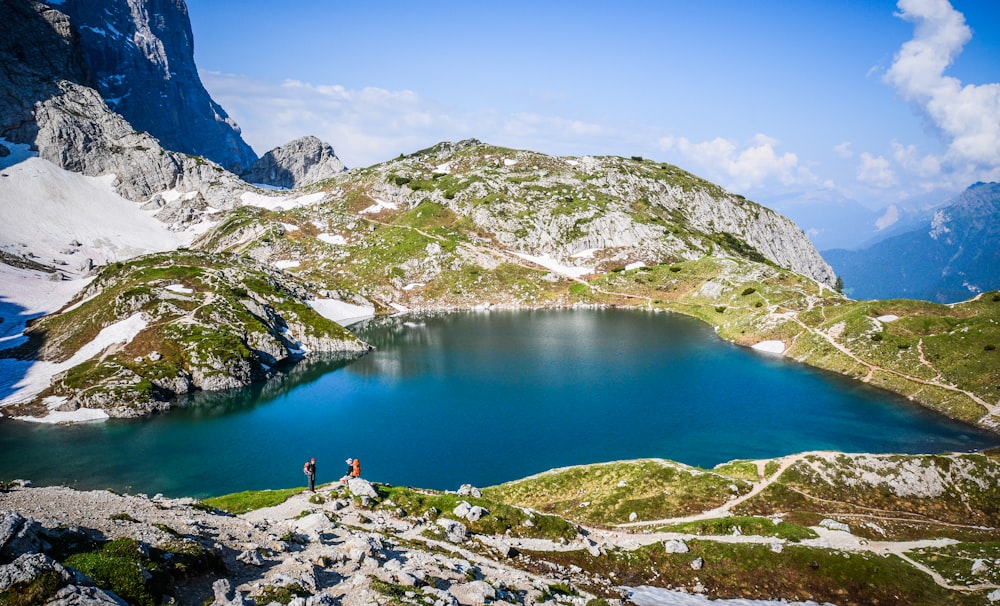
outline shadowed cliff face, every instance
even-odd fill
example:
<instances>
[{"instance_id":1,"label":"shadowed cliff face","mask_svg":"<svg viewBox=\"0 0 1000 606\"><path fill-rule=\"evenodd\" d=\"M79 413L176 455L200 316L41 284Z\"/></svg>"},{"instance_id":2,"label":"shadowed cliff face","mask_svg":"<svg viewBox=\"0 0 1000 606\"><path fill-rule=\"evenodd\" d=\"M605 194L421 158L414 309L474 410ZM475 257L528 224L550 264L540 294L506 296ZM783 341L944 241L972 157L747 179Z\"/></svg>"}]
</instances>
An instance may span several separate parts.
<instances>
[{"instance_id":1,"label":"shadowed cliff face","mask_svg":"<svg viewBox=\"0 0 1000 606\"><path fill-rule=\"evenodd\" d=\"M35 104L60 94L59 80L68 80L87 85L90 81L82 59L79 42L66 15L43 5L19 0L0 0L0 115L0 136L14 143L33 143L37 128L33 114Z\"/></svg>"},{"instance_id":2,"label":"shadowed cliff face","mask_svg":"<svg viewBox=\"0 0 1000 606\"><path fill-rule=\"evenodd\" d=\"M193 57L193 38L187 8L183 0L69 0L58 6L69 15L74 34L79 37L83 60L98 90L110 109L120 114L137 130L145 131L156 137L164 148L207 158L238 174L251 165L258 157L242 139L239 127L210 96L200 81Z\"/></svg>"}]
</instances>

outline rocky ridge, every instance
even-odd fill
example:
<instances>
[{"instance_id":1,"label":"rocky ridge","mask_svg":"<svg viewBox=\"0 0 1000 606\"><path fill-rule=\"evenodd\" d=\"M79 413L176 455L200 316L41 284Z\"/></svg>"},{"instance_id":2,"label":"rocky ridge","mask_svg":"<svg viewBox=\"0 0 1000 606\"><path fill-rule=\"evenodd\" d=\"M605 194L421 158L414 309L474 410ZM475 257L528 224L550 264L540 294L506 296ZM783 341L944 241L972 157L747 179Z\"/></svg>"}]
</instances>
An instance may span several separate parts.
<instances>
[{"instance_id":1,"label":"rocky ridge","mask_svg":"<svg viewBox=\"0 0 1000 606\"><path fill-rule=\"evenodd\" d=\"M717 250L727 250L751 259L772 262L832 287L836 276L797 226L778 214L672 166L647 160L606 157L559 158L527 151L507 150L470 140L452 144L446 143L366 170L339 184L343 189L359 188L372 200L384 202L383 207L368 211L378 215L393 215L391 206L405 212L430 201L470 220L474 227L505 248L534 255L550 256L567 265L609 269L635 263L656 264L671 260L694 259Z\"/></svg>"},{"instance_id":2,"label":"rocky ridge","mask_svg":"<svg viewBox=\"0 0 1000 606\"><path fill-rule=\"evenodd\" d=\"M659 460L629 461L568 468L481 490L468 485L447 493L374 484L359 478L318 487L316 494L299 489L257 493L262 502L248 506L250 493L200 501L62 488L31 488L23 481L0 486L0 594L34 591L32 604L85 604L158 603L162 595L179 604L239 605L280 603L301 606L541 604L581 606L623 603L685 605L706 597L843 603L990 604L1000 601L1000 553L996 548L996 512L983 505L992 500L998 471L995 455L888 456L806 453L772 460L732 462L707 471ZM916 491L886 496L875 477L850 486L829 477L863 478L872 466L906 476ZM137 571L133 583L101 573L101 561ZM525 494L539 508L565 510L565 519L524 505ZM237 516L214 508L215 503L241 507ZM572 520L595 514L600 522L583 524ZM980 515L976 520L963 520L969 505ZM941 482L949 489L936 496L929 496Z\"/></svg>"}]
</instances>

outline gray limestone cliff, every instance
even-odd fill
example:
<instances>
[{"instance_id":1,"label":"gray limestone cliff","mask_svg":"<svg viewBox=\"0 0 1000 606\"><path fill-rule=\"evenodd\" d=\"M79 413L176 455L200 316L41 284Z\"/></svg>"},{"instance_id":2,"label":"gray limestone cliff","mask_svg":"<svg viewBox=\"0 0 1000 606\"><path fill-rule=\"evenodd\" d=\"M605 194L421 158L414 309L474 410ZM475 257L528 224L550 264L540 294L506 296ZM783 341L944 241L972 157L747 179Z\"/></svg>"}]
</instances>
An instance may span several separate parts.
<instances>
[{"instance_id":1,"label":"gray limestone cliff","mask_svg":"<svg viewBox=\"0 0 1000 606\"><path fill-rule=\"evenodd\" d=\"M146 202L164 211L160 218L179 227L198 219L209 203L217 209L233 208L238 202L238 194L249 187L217 164L200 156L165 149L160 140L108 107L87 63L80 28L67 14L44 3L0 0L0 92L0 137L11 143L30 145L41 157L67 170L93 176L114 174L116 191L132 201ZM200 205L185 202L185 208L171 208L166 200L149 198L170 189L199 192Z\"/></svg>"},{"instance_id":2,"label":"gray limestone cliff","mask_svg":"<svg viewBox=\"0 0 1000 606\"><path fill-rule=\"evenodd\" d=\"M240 176L248 182L287 188L294 188L312 184L334 177L347 170L342 161L336 156L332 147L314 136L307 136L292 141L266 153L247 171Z\"/></svg>"},{"instance_id":3,"label":"gray limestone cliff","mask_svg":"<svg viewBox=\"0 0 1000 606\"><path fill-rule=\"evenodd\" d=\"M235 173L244 170L258 158L242 137L239 127L211 97L202 84L194 62L194 42L187 8L183 0L67 0L55 6L68 15L74 34L79 38L83 61L97 89L110 109L124 117L135 129L150 133L167 149L207 158Z\"/></svg>"}]
</instances>

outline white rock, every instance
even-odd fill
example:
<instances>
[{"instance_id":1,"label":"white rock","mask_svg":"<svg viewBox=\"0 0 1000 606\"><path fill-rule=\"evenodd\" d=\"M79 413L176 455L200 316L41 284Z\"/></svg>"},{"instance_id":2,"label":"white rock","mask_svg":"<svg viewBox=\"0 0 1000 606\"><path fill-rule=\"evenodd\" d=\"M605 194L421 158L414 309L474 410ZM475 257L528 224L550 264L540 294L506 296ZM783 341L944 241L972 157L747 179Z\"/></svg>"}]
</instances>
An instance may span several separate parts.
<instances>
[{"instance_id":1,"label":"white rock","mask_svg":"<svg viewBox=\"0 0 1000 606\"><path fill-rule=\"evenodd\" d=\"M689 548L684 541L676 539L670 539L663 543L666 553L688 553Z\"/></svg>"},{"instance_id":2,"label":"white rock","mask_svg":"<svg viewBox=\"0 0 1000 606\"><path fill-rule=\"evenodd\" d=\"M850 529L849 525L830 519L823 519L819 524L819 526L826 528L830 530L841 531L850 533Z\"/></svg>"},{"instance_id":3,"label":"white rock","mask_svg":"<svg viewBox=\"0 0 1000 606\"><path fill-rule=\"evenodd\" d=\"M489 510L480 506L472 506L464 517L471 522L475 522L481 519L485 516L489 514Z\"/></svg>"},{"instance_id":4,"label":"white rock","mask_svg":"<svg viewBox=\"0 0 1000 606\"><path fill-rule=\"evenodd\" d=\"M445 518L437 520L437 524L446 531L447 540L457 543L464 542L468 537L467 527L460 522Z\"/></svg>"},{"instance_id":5,"label":"white rock","mask_svg":"<svg viewBox=\"0 0 1000 606\"><path fill-rule=\"evenodd\" d=\"M366 496L373 499L378 499L378 493L372 485L371 483L361 478L354 477L348 480L348 488L352 495L362 497Z\"/></svg>"}]
</instances>

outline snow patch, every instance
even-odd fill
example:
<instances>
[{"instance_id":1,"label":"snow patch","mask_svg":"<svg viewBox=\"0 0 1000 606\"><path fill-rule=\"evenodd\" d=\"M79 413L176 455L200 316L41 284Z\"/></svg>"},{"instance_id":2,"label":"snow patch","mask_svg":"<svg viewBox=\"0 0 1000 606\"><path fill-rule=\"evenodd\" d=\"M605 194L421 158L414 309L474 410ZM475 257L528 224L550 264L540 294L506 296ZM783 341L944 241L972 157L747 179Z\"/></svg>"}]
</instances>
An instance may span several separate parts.
<instances>
[{"instance_id":1,"label":"snow patch","mask_svg":"<svg viewBox=\"0 0 1000 606\"><path fill-rule=\"evenodd\" d=\"M648 266L644 262L638 261L640 262L636 262L630 263L625 266L625 271L637 269Z\"/></svg>"},{"instance_id":2,"label":"snow patch","mask_svg":"<svg viewBox=\"0 0 1000 606\"><path fill-rule=\"evenodd\" d=\"M193 289L187 287L182 284L172 284L165 287L166 290L177 293L182 294L193 294Z\"/></svg>"},{"instance_id":3,"label":"snow patch","mask_svg":"<svg viewBox=\"0 0 1000 606\"><path fill-rule=\"evenodd\" d=\"M450 174L451 172L450 162L446 162L435 167L434 172L444 174Z\"/></svg>"},{"instance_id":4,"label":"snow patch","mask_svg":"<svg viewBox=\"0 0 1000 606\"><path fill-rule=\"evenodd\" d=\"M577 267L564 265L557 260L547 256L536 256L515 252L514 254L518 257L541 266L552 271L569 277L576 278L595 273L595 269L590 267Z\"/></svg>"},{"instance_id":5,"label":"snow patch","mask_svg":"<svg viewBox=\"0 0 1000 606\"><path fill-rule=\"evenodd\" d=\"M785 349L785 343L780 340L768 340L757 343L751 346L752 349L765 353L776 354L782 354Z\"/></svg>"},{"instance_id":6,"label":"snow patch","mask_svg":"<svg viewBox=\"0 0 1000 606\"><path fill-rule=\"evenodd\" d=\"M399 207L397 204L384 201L380 199L376 198L374 204L360 211L359 214L376 214L386 209L395 210Z\"/></svg>"},{"instance_id":7,"label":"snow patch","mask_svg":"<svg viewBox=\"0 0 1000 606\"><path fill-rule=\"evenodd\" d=\"M38 154L32 151L30 144L17 144L9 142L4 138L0 136L0 144L7 148L10 152L8 156L4 157L0 157L0 169L5 169L25 161L30 158L36 158Z\"/></svg>"},{"instance_id":8,"label":"snow patch","mask_svg":"<svg viewBox=\"0 0 1000 606\"><path fill-rule=\"evenodd\" d=\"M51 411L44 417L19 416L14 418L19 420L47 424L75 423L99 421L103 421L110 418L106 412L100 409L80 408L74 411Z\"/></svg>"},{"instance_id":9,"label":"snow patch","mask_svg":"<svg viewBox=\"0 0 1000 606\"><path fill-rule=\"evenodd\" d=\"M272 265L280 269L286 269L298 267L300 265L300 261L296 260L278 260L273 262L272 261Z\"/></svg>"},{"instance_id":10,"label":"snow patch","mask_svg":"<svg viewBox=\"0 0 1000 606\"><path fill-rule=\"evenodd\" d=\"M346 238L344 236L337 234L322 233L317 236L319 240L332 245L338 245L342 246L347 244Z\"/></svg>"},{"instance_id":11,"label":"snow patch","mask_svg":"<svg viewBox=\"0 0 1000 606\"><path fill-rule=\"evenodd\" d=\"M280 223L280 224L286 232L292 232L300 230L299 226L287 223Z\"/></svg>"},{"instance_id":12,"label":"snow patch","mask_svg":"<svg viewBox=\"0 0 1000 606\"><path fill-rule=\"evenodd\" d=\"M656 587L641 586L630 588L629 601L639 606L820 606L817 602L812 601L800 602L791 602L784 600L761 600L737 598L733 599L710 599L704 595L675 591Z\"/></svg>"},{"instance_id":13,"label":"snow patch","mask_svg":"<svg viewBox=\"0 0 1000 606\"><path fill-rule=\"evenodd\" d=\"M589 248L571 255L571 258L593 258L596 252L603 250L596 248Z\"/></svg>"},{"instance_id":14,"label":"snow patch","mask_svg":"<svg viewBox=\"0 0 1000 606\"><path fill-rule=\"evenodd\" d=\"M375 316L375 310L374 306L366 305L365 306L348 303L335 299L316 299L308 302L311 307L322 316L343 326L347 326Z\"/></svg>"},{"instance_id":15,"label":"snow patch","mask_svg":"<svg viewBox=\"0 0 1000 606\"><path fill-rule=\"evenodd\" d=\"M404 286L403 289L405 291L409 291L415 288L421 287L425 286L425 283L420 282L416 282L414 283L410 283Z\"/></svg>"},{"instance_id":16,"label":"snow patch","mask_svg":"<svg viewBox=\"0 0 1000 606\"><path fill-rule=\"evenodd\" d=\"M59 373L74 367L98 355L112 345L129 343L148 325L141 312L106 327L91 341L81 348L69 359L58 363L43 361L0 360L0 385L11 385L12 393L0 401L0 406L30 400L50 385L52 377Z\"/></svg>"},{"instance_id":17,"label":"snow patch","mask_svg":"<svg viewBox=\"0 0 1000 606\"><path fill-rule=\"evenodd\" d=\"M893 322L899 319L899 317L895 315L887 314L888 315L883 315L876 318L879 321L885 323Z\"/></svg>"},{"instance_id":18,"label":"snow patch","mask_svg":"<svg viewBox=\"0 0 1000 606\"><path fill-rule=\"evenodd\" d=\"M326 195L324 192L318 192L301 196L283 196L269 195L257 192L246 192L240 195L241 202L245 205L258 207L273 211L288 210L314 204L323 200Z\"/></svg>"},{"instance_id":19,"label":"snow patch","mask_svg":"<svg viewBox=\"0 0 1000 606\"><path fill-rule=\"evenodd\" d=\"M503 161L505 167L509 167L514 166L518 163L518 160L514 159L505 158Z\"/></svg>"},{"instance_id":20,"label":"snow patch","mask_svg":"<svg viewBox=\"0 0 1000 606\"><path fill-rule=\"evenodd\" d=\"M0 244L7 252L19 256L30 251L39 262L63 268L69 273L89 272L90 264L99 265L130 258L147 253L171 250L188 243L192 235L171 232L166 225L113 191L114 175L90 177L64 170L44 159L30 158L3 170L0 204Z\"/></svg>"}]
</instances>

